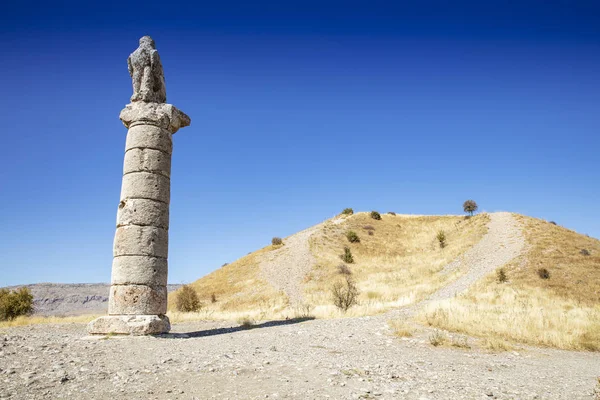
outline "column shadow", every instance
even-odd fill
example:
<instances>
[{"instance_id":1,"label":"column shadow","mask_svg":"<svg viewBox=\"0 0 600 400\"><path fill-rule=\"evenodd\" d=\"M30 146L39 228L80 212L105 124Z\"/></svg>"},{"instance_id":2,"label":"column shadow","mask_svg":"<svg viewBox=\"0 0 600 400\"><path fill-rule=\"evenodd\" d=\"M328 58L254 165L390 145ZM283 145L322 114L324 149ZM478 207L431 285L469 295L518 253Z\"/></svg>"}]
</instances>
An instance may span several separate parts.
<instances>
[{"instance_id":1,"label":"column shadow","mask_svg":"<svg viewBox=\"0 0 600 400\"><path fill-rule=\"evenodd\" d=\"M242 325L228 328L218 328L182 333L171 333L156 335L156 337L168 339L184 339L229 334L237 332L272 327L296 324L315 319L314 317L305 317L303 318L294 318L290 319L269 321L255 325L247 326Z\"/></svg>"}]
</instances>

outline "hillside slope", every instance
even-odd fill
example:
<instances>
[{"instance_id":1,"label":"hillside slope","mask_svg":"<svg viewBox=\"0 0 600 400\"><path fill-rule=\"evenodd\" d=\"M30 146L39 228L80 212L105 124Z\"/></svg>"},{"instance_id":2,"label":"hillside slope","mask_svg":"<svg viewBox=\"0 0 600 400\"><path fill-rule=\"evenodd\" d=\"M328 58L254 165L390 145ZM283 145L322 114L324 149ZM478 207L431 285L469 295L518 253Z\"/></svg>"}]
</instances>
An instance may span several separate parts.
<instances>
[{"instance_id":1,"label":"hillside slope","mask_svg":"<svg viewBox=\"0 0 600 400\"><path fill-rule=\"evenodd\" d=\"M488 214L483 214L470 218L459 216L417 216L384 214L380 221L371 218L369 213L358 213L350 216L338 216L284 239L283 246L267 246L217 270L191 284L201 297L206 306L204 312L214 317L218 315L231 316L240 315L280 317L293 315L294 310L308 305L316 316L337 316L339 312L332 304L330 292L332 283L345 277L340 268L343 263L340 257L345 247L349 247L355 262L346 265L345 272L349 271L360 291L360 305L351 309L347 315L363 315L375 313L421 299L465 272L461 267L440 274L444 267L478 242L487 233ZM345 235L354 230L361 242L350 243ZM436 236L442 230L446 235L446 245L442 248ZM174 295L169 297L172 309ZM217 302L212 303L213 294Z\"/></svg>"}]
</instances>

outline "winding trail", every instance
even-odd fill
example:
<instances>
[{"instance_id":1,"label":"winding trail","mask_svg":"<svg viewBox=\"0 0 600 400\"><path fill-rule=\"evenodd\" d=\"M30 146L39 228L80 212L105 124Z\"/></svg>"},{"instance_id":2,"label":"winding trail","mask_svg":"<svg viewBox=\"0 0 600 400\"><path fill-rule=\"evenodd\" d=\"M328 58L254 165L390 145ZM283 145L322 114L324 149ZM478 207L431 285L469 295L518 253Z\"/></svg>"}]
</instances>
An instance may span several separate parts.
<instances>
[{"instance_id":1,"label":"winding trail","mask_svg":"<svg viewBox=\"0 0 600 400\"><path fill-rule=\"evenodd\" d=\"M266 254L260 262L261 276L264 279L277 289L283 291L288 297L292 306L301 304L303 300L303 294L302 285L305 277L312 269L316 262L310 250L309 240L310 236L318 230L320 225L317 225L297 233L285 239L282 247Z\"/></svg>"}]
</instances>

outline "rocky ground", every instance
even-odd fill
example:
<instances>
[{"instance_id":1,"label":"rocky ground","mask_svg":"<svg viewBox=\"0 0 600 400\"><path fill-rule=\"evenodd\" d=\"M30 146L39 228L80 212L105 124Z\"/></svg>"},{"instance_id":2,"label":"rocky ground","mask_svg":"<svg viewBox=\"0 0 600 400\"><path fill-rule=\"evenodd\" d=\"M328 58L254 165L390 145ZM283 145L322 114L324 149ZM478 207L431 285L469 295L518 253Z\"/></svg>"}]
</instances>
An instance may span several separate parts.
<instances>
[{"instance_id":1,"label":"rocky ground","mask_svg":"<svg viewBox=\"0 0 600 400\"><path fill-rule=\"evenodd\" d=\"M433 347L429 342L427 329L411 338L401 339L392 335L383 317L364 317L351 319L271 322L246 330L225 323L199 322L174 325L173 334L154 337L86 337L84 324L44 325L5 329L0 334L0 399L25 399L61 398L70 399L242 399L277 398L312 399L514 399L592 399L600 368L600 358L597 354L532 348L495 354L472 348Z\"/></svg>"}]
</instances>

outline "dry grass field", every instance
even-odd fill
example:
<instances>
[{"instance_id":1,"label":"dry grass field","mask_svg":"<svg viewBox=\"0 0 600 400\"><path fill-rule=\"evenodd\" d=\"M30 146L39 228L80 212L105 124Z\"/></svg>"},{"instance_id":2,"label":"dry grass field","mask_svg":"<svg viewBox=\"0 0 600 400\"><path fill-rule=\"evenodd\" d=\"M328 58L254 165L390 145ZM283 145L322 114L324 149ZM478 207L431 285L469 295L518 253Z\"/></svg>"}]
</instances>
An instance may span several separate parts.
<instances>
[{"instance_id":1,"label":"dry grass field","mask_svg":"<svg viewBox=\"0 0 600 400\"><path fill-rule=\"evenodd\" d=\"M525 252L503 268L507 278L506 282L499 282L497 275L488 276L463 295L451 300L429 305L419 317L420 321L436 327L494 340L505 340L577 350L600 350L600 241L545 221L523 216L516 216L522 227L527 243Z\"/></svg>"},{"instance_id":2,"label":"dry grass field","mask_svg":"<svg viewBox=\"0 0 600 400\"><path fill-rule=\"evenodd\" d=\"M311 237L311 250L318 263L305 280L305 292L306 302L314 307L314 314L318 317L332 317L370 315L421 300L462 273L460 270L450 274L439 273L444 267L480 240L487 231L488 216L484 213L471 218L459 216L416 216L383 214L381 220L372 219L369 213L362 212L346 217L341 221L331 220L324 223L318 233ZM342 314L331 302L330 288L333 282L344 277L344 272L349 273L359 289L359 304ZM350 249L354 259L354 263L344 263L340 257L347 245ZM355 232L361 242L351 244L346 236L349 231ZM445 247L441 247L437 235L442 230L445 235Z\"/></svg>"}]
</instances>

